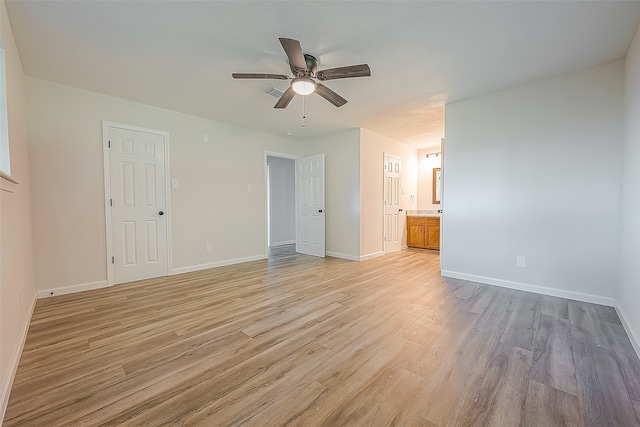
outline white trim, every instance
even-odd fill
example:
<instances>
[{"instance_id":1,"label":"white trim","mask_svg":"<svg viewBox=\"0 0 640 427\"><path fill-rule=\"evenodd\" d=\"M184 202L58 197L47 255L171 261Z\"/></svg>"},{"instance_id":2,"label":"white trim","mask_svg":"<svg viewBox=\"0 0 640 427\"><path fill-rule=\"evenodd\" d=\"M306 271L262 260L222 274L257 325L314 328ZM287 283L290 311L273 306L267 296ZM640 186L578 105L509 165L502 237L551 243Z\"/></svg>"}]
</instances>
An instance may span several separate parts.
<instances>
[{"instance_id":1,"label":"white trim","mask_svg":"<svg viewBox=\"0 0 640 427\"><path fill-rule=\"evenodd\" d=\"M159 135L164 138L165 156L165 195L167 219L167 271L165 275L168 276L172 270L172 241L171 214L172 216L171 193L170 156L169 143L169 132L161 131L140 127L116 123L102 120L103 136L103 166L105 222L106 244L106 254L107 286L114 286L113 271L113 265L110 261L113 253L112 228L112 216L109 202L111 193L110 186L109 130L110 127Z\"/></svg>"},{"instance_id":2,"label":"white trim","mask_svg":"<svg viewBox=\"0 0 640 427\"><path fill-rule=\"evenodd\" d=\"M101 281L91 282L87 283L67 286L42 290L37 291L37 298L40 299L55 296L63 295L108 287L109 285L107 280L103 280Z\"/></svg>"},{"instance_id":3,"label":"white trim","mask_svg":"<svg viewBox=\"0 0 640 427\"><path fill-rule=\"evenodd\" d=\"M339 258L348 260L357 261L361 261L360 256L354 255L345 254L327 251L326 253L325 251L325 255L329 257Z\"/></svg>"},{"instance_id":4,"label":"white trim","mask_svg":"<svg viewBox=\"0 0 640 427\"><path fill-rule=\"evenodd\" d=\"M615 301L615 308L631 343L638 357L640 357L640 341L633 331L629 323L628 322L623 310L618 301Z\"/></svg>"},{"instance_id":5,"label":"white trim","mask_svg":"<svg viewBox=\"0 0 640 427\"><path fill-rule=\"evenodd\" d=\"M9 364L8 374L2 388L0 396L0 423L2 423L8 403L12 387L26 340L30 324L37 300L36 293L34 293L31 308L27 315L20 331L19 342L15 348Z\"/></svg>"},{"instance_id":6,"label":"white trim","mask_svg":"<svg viewBox=\"0 0 640 427\"><path fill-rule=\"evenodd\" d=\"M247 257L232 259L209 263L191 266L174 268L170 275L174 275L192 272L214 268L224 266L248 262L259 260L267 259L267 255L263 254L256 255Z\"/></svg>"},{"instance_id":7,"label":"white trim","mask_svg":"<svg viewBox=\"0 0 640 427\"><path fill-rule=\"evenodd\" d=\"M0 178L14 184L19 184L19 182L12 177L1 170L0 171Z\"/></svg>"},{"instance_id":8,"label":"white trim","mask_svg":"<svg viewBox=\"0 0 640 427\"><path fill-rule=\"evenodd\" d=\"M443 276L492 285L546 295L575 300L578 301L592 303L614 307L615 305L615 299L613 298L573 291L565 290L515 282L499 279L485 277L450 271L442 270L441 275Z\"/></svg>"},{"instance_id":9,"label":"white trim","mask_svg":"<svg viewBox=\"0 0 640 427\"><path fill-rule=\"evenodd\" d=\"M291 240L287 241L275 242L270 245L271 247L288 245L295 244L296 242L296 240Z\"/></svg>"},{"instance_id":10,"label":"white trim","mask_svg":"<svg viewBox=\"0 0 640 427\"><path fill-rule=\"evenodd\" d=\"M368 260L382 256L386 255L384 251L379 251L377 252L372 253L365 255L363 255L359 257L359 261L363 261ZM398 252L394 252L392 253L396 253Z\"/></svg>"}]
</instances>

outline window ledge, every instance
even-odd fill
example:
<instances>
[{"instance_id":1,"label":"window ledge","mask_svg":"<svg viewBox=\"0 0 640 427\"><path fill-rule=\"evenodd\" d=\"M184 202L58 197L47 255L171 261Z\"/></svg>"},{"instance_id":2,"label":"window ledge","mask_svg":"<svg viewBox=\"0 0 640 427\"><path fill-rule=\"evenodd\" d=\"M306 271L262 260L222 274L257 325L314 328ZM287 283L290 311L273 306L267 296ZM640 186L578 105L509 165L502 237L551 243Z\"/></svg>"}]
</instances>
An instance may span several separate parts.
<instances>
[{"instance_id":1,"label":"window ledge","mask_svg":"<svg viewBox=\"0 0 640 427\"><path fill-rule=\"evenodd\" d=\"M0 172L0 190L8 192L13 193L15 189L15 186L19 184L15 179L1 171Z\"/></svg>"}]
</instances>

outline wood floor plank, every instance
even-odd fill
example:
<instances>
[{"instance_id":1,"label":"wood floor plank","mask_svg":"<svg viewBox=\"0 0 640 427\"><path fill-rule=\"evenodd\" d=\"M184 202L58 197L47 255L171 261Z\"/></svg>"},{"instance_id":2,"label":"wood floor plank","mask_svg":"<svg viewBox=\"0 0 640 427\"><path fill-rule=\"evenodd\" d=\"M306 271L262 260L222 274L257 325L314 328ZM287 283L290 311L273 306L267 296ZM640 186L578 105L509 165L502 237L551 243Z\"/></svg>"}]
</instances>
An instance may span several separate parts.
<instances>
[{"instance_id":1,"label":"wood floor plank","mask_svg":"<svg viewBox=\"0 0 640 427\"><path fill-rule=\"evenodd\" d=\"M532 356L531 351L517 347L501 344L495 354L486 375L480 383L480 387L476 389L475 395L469 395L466 414L462 417L466 420L481 420L485 415L488 419L487 425L496 427L516 425L520 425L524 415L522 402L526 399Z\"/></svg>"},{"instance_id":2,"label":"wood floor plank","mask_svg":"<svg viewBox=\"0 0 640 427\"><path fill-rule=\"evenodd\" d=\"M582 418L585 426L638 426L640 422L636 416L630 399L612 351L606 348L599 347L574 340L573 348L577 379L578 397Z\"/></svg>"},{"instance_id":3,"label":"wood floor plank","mask_svg":"<svg viewBox=\"0 0 640 427\"><path fill-rule=\"evenodd\" d=\"M462 304L464 300L462 300L454 296L447 296L441 301L416 320L414 323L408 326L401 331L400 336L418 343L422 344L431 339L435 330L441 325L449 323L450 319L462 309Z\"/></svg>"},{"instance_id":4,"label":"wood floor plank","mask_svg":"<svg viewBox=\"0 0 640 427\"><path fill-rule=\"evenodd\" d=\"M525 403L524 412L523 426L543 426L552 427L579 426L583 425L580 414L579 405L577 396L563 392L552 387L530 380Z\"/></svg>"},{"instance_id":5,"label":"wood floor plank","mask_svg":"<svg viewBox=\"0 0 640 427\"><path fill-rule=\"evenodd\" d=\"M231 388L223 394L218 393L219 384L212 381L204 381L194 388L171 398L133 418L129 421L131 425L144 425L148 426L169 424L175 419L176 407L185 408L187 402L191 403L196 398L199 402L188 411L180 410L181 424L185 426L243 424L252 420L256 421L269 410L274 410L274 395L287 395L290 399L292 390L296 390L299 395L304 389L310 388L302 401L307 404L315 400L326 388L306 375L309 366L324 356L329 350L315 343L312 343L270 364L263 374L253 376L236 388ZM247 365L244 369L250 369Z\"/></svg>"},{"instance_id":6,"label":"wood floor plank","mask_svg":"<svg viewBox=\"0 0 640 427\"><path fill-rule=\"evenodd\" d=\"M597 312L595 305L576 301L569 301L569 314L572 330L572 338L583 343L601 347L609 348L608 340Z\"/></svg>"},{"instance_id":7,"label":"wood floor plank","mask_svg":"<svg viewBox=\"0 0 640 427\"><path fill-rule=\"evenodd\" d=\"M473 328L450 361L440 372L437 378L425 393L418 406L417 413L437 425L445 425L452 419L463 420L462 416L466 413L467 409L463 404L469 394L474 394L476 390L472 387L484 378L493 362L492 356L497 348L502 331L490 328L486 329Z\"/></svg>"},{"instance_id":8,"label":"wood floor plank","mask_svg":"<svg viewBox=\"0 0 640 427\"><path fill-rule=\"evenodd\" d=\"M484 285L483 287L479 288L479 292L477 296L472 295L471 297L466 300L469 306L469 311L481 315L484 313L491 303L497 296L500 290L499 288L492 286Z\"/></svg>"},{"instance_id":9,"label":"wood floor plank","mask_svg":"<svg viewBox=\"0 0 640 427\"><path fill-rule=\"evenodd\" d=\"M576 377L571 344L571 329L569 321L561 318L543 315L539 319L538 328L534 339L533 356L533 365L531 371L531 379L538 382L573 395L577 395Z\"/></svg>"},{"instance_id":10,"label":"wood floor plank","mask_svg":"<svg viewBox=\"0 0 640 427\"><path fill-rule=\"evenodd\" d=\"M612 308L442 277L437 252L410 249L363 262L313 257L295 253L293 246L272 248L269 259L136 282L96 290L41 299L37 302L2 426L69 426L164 425L325 426L398 425L406 426L499 425L636 425L640 399L640 362Z\"/></svg>"},{"instance_id":11,"label":"wood floor plank","mask_svg":"<svg viewBox=\"0 0 640 427\"><path fill-rule=\"evenodd\" d=\"M388 389L388 385L395 375L399 374L407 359L418 349L418 345L402 338L396 337L391 340L385 350L378 351L360 367L356 370L343 377L341 382L328 387L329 391L326 399L319 402L317 406L310 408L301 414L294 424L299 425L319 425L332 426L361 424L363 418L369 415L369 410L372 401Z\"/></svg>"},{"instance_id":12,"label":"wood floor plank","mask_svg":"<svg viewBox=\"0 0 640 427\"><path fill-rule=\"evenodd\" d=\"M424 378L430 382L432 382L437 378L440 371L446 367L473 327L478 316L477 314L468 312L462 310L457 313L445 324L430 323L432 328L427 337L419 342L423 343L417 352L410 358L405 366L407 370ZM404 333L402 336L409 339Z\"/></svg>"},{"instance_id":13,"label":"wood floor plank","mask_svg":"<svg viewBox=\"0 0 640 427\"><path fill-rule=\"evenodd\" d=\"M476 325L480 328L494 329L503 332L509 323L516 306L520 293L509 289L501 289L489 303L487 307L478 320Z\"/></svg>"},{"instance_id":14,"label":"wood floor plank","mask_svg":"<svg viewBox=\"0 0 640 427\"><path fill-rule=\"evenodd\" d=\"M611 348L614 352L618 366L624 382L627 388L631 400L640 402L640 362L630 341L622 325L614 324L605 324L603 327L609 339L609 343Z\"/></svg>"},{"instance_id":15,"label":"wood floor plank","mask_svg":"<svg viewBox=\"0 0 640 427\"><path fill-rule=\"evenodd\" d=\"M611 323L613 324L622 325L621 321L614 307L607 306L594 304L595 309L599 319L603 322Z\"/></svg>"},{"instance_id":16,"label":"wood floor plank","mask_svg":"<svg viewBox=\"0 0 640 427\"><path fill-rule=\"evenodd\" d=\"M396 314L388 319L383 325L358 340L354 340L351 345L341 348L334 352L325 360L321 362L314 368L310 370L309 375L325 386L330 387L337 385L343 382L357 371L382 349L386 346L400 342L400 340L395 340L399 327L397 322L405 317L401 314Z\"/></svg>"},{"instance_id":17,"label":"wood floor plank","mask_svg":"<svg viewBox=\"0 0 640 427\"><path fill-rule=\"evenodd\" d=\"M508 324L501 338L502 342L527 350L532 350L534 337L538 324L542 303L542 296L530 293L523 293L520 297Z\"/></svg>"},{"instance_id":18,"label":"wood floor plank","mask_svg":"<svg viewBox=\"0 0 640 427\"><path fill-rule=\"evenodd\" d=\"M365 405L362 416L358 421L359 425L405 426L415 421L414 412L423 390L426 388L426 380L422 377L414 374L404 369L400 369L397 373L392 376L387 383L382 386L379 394L375 393L369 404ZM422 423L426 425L426 420Z\"/></svg>"},{"instance_id":19,"label":"wood floor plank","mask_svg":"<svg viewBox=\"0 0 640 427\"><path fill-rule=\"evenodd\" d=\"M562 298L554 297L546 295L542 295L542 303L541 314L555 318L569 320L569 300Z\"/></svg>"}]
</instances>

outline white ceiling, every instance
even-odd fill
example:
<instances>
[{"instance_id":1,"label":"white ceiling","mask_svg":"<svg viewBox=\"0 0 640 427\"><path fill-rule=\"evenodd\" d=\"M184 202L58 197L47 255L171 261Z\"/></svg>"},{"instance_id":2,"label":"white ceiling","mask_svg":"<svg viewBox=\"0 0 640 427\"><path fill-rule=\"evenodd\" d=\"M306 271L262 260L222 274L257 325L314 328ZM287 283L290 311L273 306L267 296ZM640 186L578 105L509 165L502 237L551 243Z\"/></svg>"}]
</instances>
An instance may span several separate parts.
<instances>
[{"instance_id":1,"label":"white ceiling","mask_svg":"<svg viewBox=\"0 0 640 427\"><path fill-rule=\"evenodd\" d=\"M443 136L445 103L576 70L623 57L640 21L640 1L515 1L511 2L343 1L256 1L16 1L5 1L26 74L72 86L280 135L291 132L293 139L304 140L355 127L362 127L415 147L434 145ZM304 51L320 58L320 69L363 63L371 65L372 77L331 81L324 83L350 101L338 109L317 95L306 96L306 127L302 128L303 99L298 95L285 111L272 109L277 99L263 92L270 84L286 90L288 81L232 80L231 72L289 73L288 62L277 37L300 39Z\"/></svg>"}]
</instances>

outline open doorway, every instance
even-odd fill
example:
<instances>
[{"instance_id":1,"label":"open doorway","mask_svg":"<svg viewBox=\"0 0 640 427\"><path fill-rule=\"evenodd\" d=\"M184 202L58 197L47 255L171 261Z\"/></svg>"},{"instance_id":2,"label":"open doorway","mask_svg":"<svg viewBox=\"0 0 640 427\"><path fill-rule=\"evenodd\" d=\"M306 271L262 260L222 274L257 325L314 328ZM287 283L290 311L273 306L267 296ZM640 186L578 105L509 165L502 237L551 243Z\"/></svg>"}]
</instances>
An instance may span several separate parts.
<instances>
[{"instance_id":1,"label":"open doorway","mask_svg":"<svg viewBox=\"0 0 640 427\"><path fill-rule=\"evenodd\" d=\"M282 157L274 155L267 155L267 162L267 247L269 257L274 251L289 250L295 252L296 234L296 211L295 188L295 159Z\"/></svg>"},{"instance_id":2,"label":"open doorway","mask_svg":"<svg viewBox=\"0 0 640 427\"><path fill-rule=\"evenodd\" d=\"M423 148L418 150L418 188L417 209L407 213L407 247L442 252L442 236L443 224L442 217L444 198L444 164L443 160L444 148L444 138L439 144Z\"/></svg>"}]
</instances>

